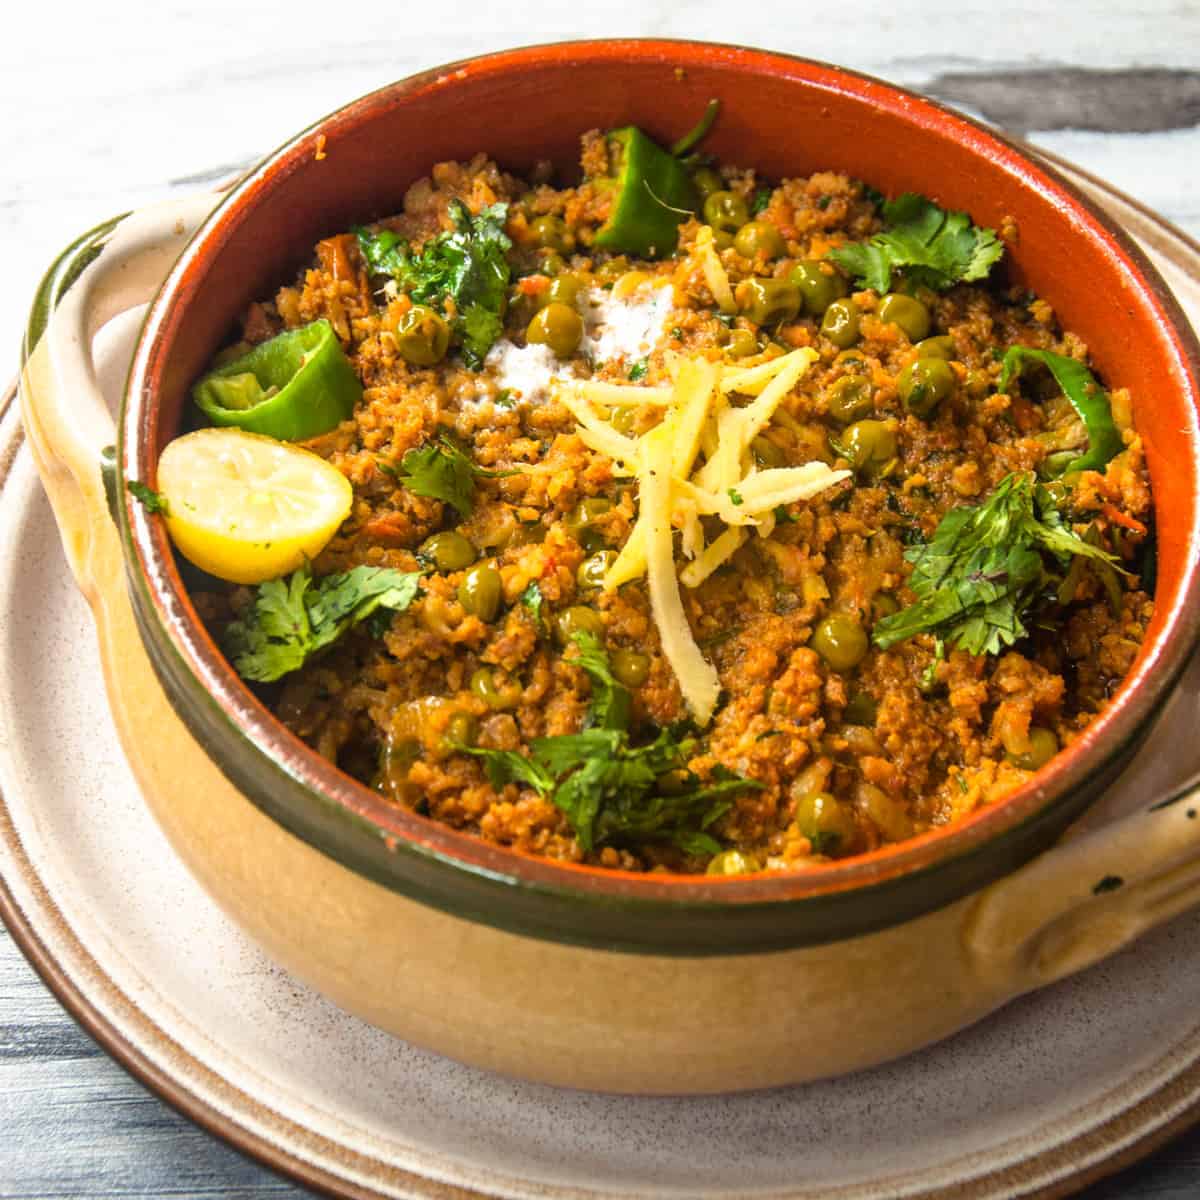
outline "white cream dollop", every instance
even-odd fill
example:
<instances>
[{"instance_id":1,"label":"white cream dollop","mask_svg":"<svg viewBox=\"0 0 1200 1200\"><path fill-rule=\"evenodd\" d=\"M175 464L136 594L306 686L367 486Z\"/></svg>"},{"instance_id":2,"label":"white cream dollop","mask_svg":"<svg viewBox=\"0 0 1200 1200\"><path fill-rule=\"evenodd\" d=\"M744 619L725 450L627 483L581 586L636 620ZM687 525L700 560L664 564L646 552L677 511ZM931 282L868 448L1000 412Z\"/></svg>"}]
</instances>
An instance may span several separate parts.
<instances>
[{"instance_id":1,"label":"white cream dollop","mask_svg":"<svg viewBox=\"0 0 1200 1200\"><path fill-rule=\"evenodd\" d=\"M576 377L572 364L560 361L548 345L535 343L519 346L507 339L499 339L492 347L485 359L485 366L493 371L497 387L511 391L514 402L541 403L547 398L552 380Z\"/></svg>"},{"instance_id":2,"label":"white cream dollop","mask_svg":"<svg viewBox=\"0 0 1200 1200\"><path fill-rule=\"evenodd\" d=\"M673 306L672 289L667 286L644 285L629 297L617 299L603 289L590 289L583 299L582 307L585 329L581 347L596 365L615 360L640 359L651 353L662 338L664 326Z\"/></svg>"}]
</instances>

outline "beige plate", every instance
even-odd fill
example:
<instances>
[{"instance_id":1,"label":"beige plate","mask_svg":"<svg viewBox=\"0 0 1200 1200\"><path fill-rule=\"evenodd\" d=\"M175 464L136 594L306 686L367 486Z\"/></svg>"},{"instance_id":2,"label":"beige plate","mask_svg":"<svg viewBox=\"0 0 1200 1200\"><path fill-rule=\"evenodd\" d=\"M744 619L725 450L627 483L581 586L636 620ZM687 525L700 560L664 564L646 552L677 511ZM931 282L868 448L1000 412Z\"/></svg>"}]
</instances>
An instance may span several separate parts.
<instances>
[{"instance_id":1,"label":"beige plate","mask_svg":"<svg viewBox=\"0 0 1200 1200\"><path fill-rule=\"evenodd\" d=\"M18 941L63 1002L116 1058L187 1114L274 1166L342 1196L763 1196L868 1200L898 1197L1061 1195L1143 1153L1200 1113L1200 913L1181 917L1095 969L1017 1002L974 1029L891 1066L805 1087L717 1098L635 1099L564 1091L497 1078L410 1047L343 1013L280 971L222 915L174 856L137 792L109 719L89 616L62 559L53 522L10 406L0 427L0 706L8 725L0 739L0 909ZM1095 823L1143 803L1191 770L1200 665L1194 665L1151 741L1121 783L1088 818ZM1181 266L1191 249L1152 216L1085 179L1077 179L1166 262L1169 281L1195 303L1200 291ZM136 312L107 330L99 355L108 396L119 392L137 322ZM845 1037L855 1037L855 1012L847 1006Z\"/></svg>"}]
</instances>

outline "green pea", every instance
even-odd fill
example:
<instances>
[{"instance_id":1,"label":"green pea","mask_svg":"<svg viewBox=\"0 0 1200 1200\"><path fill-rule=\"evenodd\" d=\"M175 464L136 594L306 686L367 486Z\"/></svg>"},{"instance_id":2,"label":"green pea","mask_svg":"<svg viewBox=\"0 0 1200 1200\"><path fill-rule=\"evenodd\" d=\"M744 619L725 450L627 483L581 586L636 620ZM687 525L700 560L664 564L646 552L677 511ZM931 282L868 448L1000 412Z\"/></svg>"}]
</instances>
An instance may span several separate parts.
<instances>
[{"instance_id":1,"label":"green pea","mask_svg":"<svg viewBox=\"0 0 1200 1200\"><path fill-rule=\"evenodd\" d=\"M872 696L864 691L856 691L851 695L843 713L843 721L847 724L869 727L874 727L878 713L878 705Z\"/></svg>"},{"instance_id":2,"label":"green pea","mask_svg":"<svg viewBox=\"0 0 1200 1200\"><path fill-rule=\"evenodd\" d=\"M827 395L827 409L830 417L839 423L845 425L861 419L873 410L872 393L870 385L862 377L846 375L837 380L831 387Z\"/></svg>"},{"instance_id":3,"label":"green pea","mask_svg":"<svg viewBox=\"0 0 1200 1200\"><path fill-rule=\"evenodd\" d=\"M754 259L760 256L766 259L778 258L786 252L786 244L777 227L769 222L762 220L754 220L748 222L739 229L735 237L735 248L743 257Z\"/></svg>"},{"instance_id":4,"label":"green pea","mask_svg":"<svg viewBox=\"0 0 1200 1200\"><path fill-rule=\"evenodd\" d=\"M879 592L872 598L871 607L873 617L877 620L887 616L892 615L900 610L900 604L892 593L885 592Z\"/></svg>"},{"instance_id":5,"label":"green pea","mask_svg":"<svg viewBox=\"0 0 1200 1200\"><path fill-rule=\"evenodd\" d=\"M1023 770L1034 771L1046 764L1058 752L1059 746L1058 739L1054 732L1047 728L1035 726L1029 729L1029 749L1022 753L1014 754L1010 752L1005 755L1009 761Z\"/></svg>"},{"instance_id":6,"label":"green pea","mask_svg":"<svg viewBox=\"0 0 1200 1200\"><path fill-rule=\"evenodd\" d=\"M467 573L457 592L458 598L463 607L470 613L489 623L495 619L500 607L503 589L501 573L493 565L485 563L472 567Z\"/></svg>"},{"instance_id":7,"label":"green pea","mask_svg":"<svg viewBox=\"0 0 1200 1200\"><path fill-rule=\"evenodd\" d=\"M1037 470L1039 477L1045 480L1055 480L1061 477L1069 466L1079 457L1079 451L1073 450L1052 452L1038 464Z\"/></svg>"},{"instance_id":8,"label":"green pea","mask_svg":"<svg viewBox=\"0 0 1200 1200\"><path fill-rule=\"evenodd\" d=\"M786 280L752 278L740 285L738 290L740 310L751 320L760 325L775 325L795 318L799 313L801 301L799 290Z\"/></svg>"},{"instance_id":9,"label":"green pea","mask_svg":"<svg viewBox=\"0 0 1200 1200\"><path fill-rule=\"evenodd\" d=\"M575 247L575 238L561 217L549 215L536 218L530 225L531 233L539 246L556 251L561 254L570 253Z\"/></svg>"},{"instance_id":10,"label":"green pea","mask_svg":"<svg viewBox=\"0 0 1200 1200\"><path fill-rule=\"evenodd\" d=\"M719 173L711 167L700 167L692 173L692 181L701 200L703 201L723 188L723 181Z\"/></svg>"},{"instance_id":11,"label":"green pea","mask_svg":"<svg viewBox=\"0 0 1200 1200\"><path fill-rule=\"evenodd\" d=\"M727 353L734 358L741 358L756 354L759 350L758 338L750 330L740 327L731 330L726 347Z\"/></svg>"},{"instance_id":12,"label":"green pea","mask_svg":"<svg viewBox=\"0 0 1200 1200\"><path fill-rule=\"evenodd\" d=\"M703 215L706 223L716 229L734 232L747 223L750 215L746 201L737 193L726 190L719 190L708 195L703 202Z\"/></svg>"},{"instance_id":13,"label":"green pea","mask_svg":"<svg viewBox=\"0 0 1200 1200\"><path fill-rule=\"evenodd\" d=\"M630 269L628 258L622 254L606 260L594 268L594 275L600 283L613 283Z\"/></svg>"},{"instance_id":14,"label":"green pea","mask_svg":"<svg viewBox=\"0 0 1200 1200\"><path fill-rule=\"evenodd\" d=\"M844 431L841 440L841 448L846 458L855 469L870 474L876 473L896 455L896 440L894 432L883 421L867 419L855 422Z\"/></svg>"},{"instance_id":15,"label":"green pea","mask_svg":"<svg viewBox=\"0 0 1200 1200\"><path fill-rule=\"evenodd\" d=\"M644 684L649 675L651 663L649 656L626 648L622 648L613 652L610 659L612 672L619 682L629 688L636 688Z\"/></svg>"},{"instance_id":16,"label":"green pea","mask_svg":"<svg viewBox=\"0 0 1200 1200\"><path fill-rule=\"evenodd\" d=\"M477 556L475 546L463 535L455 531L445 531L433 535L424 541L418 549L418 555L423 559L433 562L439 571L445 573L464 569L472 564Z\"/></svg>"},{"instance_id":17,"label":"green pea","mask_svg":"<svg viewBox=\"0 0 1200 1200\"><path fill-rule=\"evenodd\" d=\"M761 468L777 468L786 466L787 462L786 455L778 445L763 435L759 435L752 440L750 448L756 464Z\"/></svg>"},{"instance_id":18,"label":"green pea","mask_svg":"<svg viewBox=\"0 0 1200 1200\"><path fill-rule=\"evenodd\" d=\"M576 573L577 584L581 590L589 592L598 591L603 585L604 578L617 556L616 552L606 549L593 554L580 563Z\"/></svg>"},{"instance_id":19,"label":"green pea","mask_svg":"<svg viewBox=\"0 0 1200 1200\"><path fill-rule=\"evenodd\" d=\"M584 281L577 275L570 273L565 273L556 276L551 282L549 286L541 295L542 306L552 303L559 303L571 308L575 306L578 295L584 288Z\"/></svg>"},{"instance_id":20,"label":"green pea","mask_svg":"<svg viewBox=\"0 0 1200 1200\"><path fill-rule=\"evenodd\" d=\"M860 316L857 308L851 299L845 298L832 301L825 311L821 325L821 333L836 346L845 349L859 340Z\"/></svg>"},{"instance_id":21,"label":"green pea","mask_svg":"<svg viewBox=\"0 0 1200 1200\"><path fill-rule=\"evenodd\" d=\"M519 704L523 689L518 681L488 667L480 667L472 674L469 684L470 691L490 708L500 710L515 708Z\"/></svg>"},{"instance_id":22,"label":"green pea","mask_svg":"<svg viewBox=\"0 0 1200 1200\"><path fill-rule=\"evenodd\" d=\"M796 803L795 822L800 833L811 841L814 853L832 856L849 850L857 839L858 829L852 812L846 804L827 792L809 792L798 797Z\"/></svg>"},{"instance_id":23,"label":"green pea","mask_svg":"<svg viewBox=\"0 0 1200 1200\"><path fill-rule=\"evenodd\" d=\"M800 290L803 300L805 312L810 316L821 317L833 302L845 296L848 290L846 282L837 271L818 260L800 260L791 271L789 278Z\"/></svg>"},{"instance_id":24,"label":"green pea","mask_svg":"<svg viewBox=\"0 0 1200 1200\"><path fill-rule=\"evenodd\" d=\"M637 420L638 412L635 406L623 406L615 409L610 418L611 424L616 431L624 435L629 435L633 430Z\"/></svg>"},{"instance_id":25,"label":"green pea","mask_svg":"<svg viewBox=\"0 0 1200 1200\"><path fill-rule=\"evenodd\" d=\"M580 606L572 606L557 616L555 628L559 642L564 646L570 645L576 633L586 632L602 638L604 631L604 623L600 613L591 608Z\"/></svg>"},{"instance_id":26,"label":"green pea","mask_svg":"<svg viewBox=\"0 0 1200 1200\"><path fill-rule=\"evenodd\" d=\"M537 312L529 323L526 332L527 343L547 344L558 358L569 358L577 350L583 334L583 320L574 308L560 302L551 302Z\"/></svg>"},{"instance_id":27,"label":"green pea","mask_svg":"<svg viewBox=\"0 0 1200 1200\"><path fill-rule=\"evenodd\" d=\"M822 620L814 630L810 644L811 648L817 652L829 668L839 673L845 673L854 669L866 655L868 648L868 637L860 623L847 614L835 613Z\"/></svg>"},{"instance_id":28,"label":"green pea","mask_svg":"<svg viewBox=\"0 0 1200 1200\"><path fill-rule=\"evenodd\" d=\"M413 305L398 321L395 332L397 347L400 354L407 362L421 366L431 366L443 360L449 346L450 332L447 322L434 310L424 305Z\"/></svg>"},{"instance_id":29,"label":"green pea","mask_svg":"<svg viewBox=\"0 0 1200 1200\"><path fill-rule=\"evenodd\" d=\"M919 358L938 358L950 360L956 356L957 350L954 338L949 335L940 335L926 338L918 342L916 346L917 353Z\"/></svg>"},{"instance_id":30,"label":"green pea","mask_svg":"<svg viewBox=\"0 0 1200 1200\"><path fill-rule=\"evenodd\" d=\"M757 872L762 870L762 866L756 857L737 850L726 850L716 855L711 859L706 868L706 874L714 876L733 876Z\"/></svg>"},{"instance_id":31,"label":"green pea","mask_svg":"<svg viewBox=\"0 0 1200 1200\"><path fill-rule=\"evenodd\" d=\"M565 522L566 529L589 553L601 549L604 544L604 537L594 526L596 521L612 509L612 502L602 497L589 497L579 502L566 517Z\"/></svg>"},{"instance_id":32,"label":"green pea","mask_svg":"<svg viewBox=\"0 0 1200 1200\"><path fill-rule=\"evenodd\" d=\"M906 295L892 292L882 297L878 307L878 317L884 322L897 325L906 335L910 341L915 343L926 337L931 326L931 316L927 307L918 300Z\"/></svg>"},{"instance_id":33,"label":"green pea","mask_svg":"<svg viewBox=\"0 0 1200 1200\"><path fill-rule=\"evenodd\" d=\"M898 390L906 408L918 416L929 417L941 403L953 395L957 385L957 377L948 363L939 357L920 358L902 370L897 381Z\"/></svg>"},{"instance_id":34,"label":"green pea","mask_svg":"<svg viewBox=\"0 0 1200 1200\"><path fill-rule=\"evenodd\" d=\"M459 711L455 713L448 722L444 736L444 741L447 748L465 747L474 746L478 732L478 722L473 713Z\"/></svg>"}]
</instances>

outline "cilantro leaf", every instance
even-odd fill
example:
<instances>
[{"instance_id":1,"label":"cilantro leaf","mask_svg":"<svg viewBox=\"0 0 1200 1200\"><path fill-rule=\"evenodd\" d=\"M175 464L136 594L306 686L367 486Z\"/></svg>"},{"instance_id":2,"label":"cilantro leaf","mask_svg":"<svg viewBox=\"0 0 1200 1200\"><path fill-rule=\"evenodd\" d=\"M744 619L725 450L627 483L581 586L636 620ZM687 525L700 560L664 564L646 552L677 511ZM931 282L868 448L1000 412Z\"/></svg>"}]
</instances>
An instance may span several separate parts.
<instances>
[{"instance_id":1,"label":"cilantro leaf","mask_svg":"<svg viewBox=\"0 0 1200 1200\"><path fill-rule=\"evenodd\" d=\"M573 638L580 651L576 663L588 674L592 684L592 700L585 728L580 733L533 739L528 757L511 751L462 746L463 751L481 759L494 787L522 782L553 802L565 815L585 852L599 845L668 841L690 855L716 854L722 847L706 830L730 807L732 794L762 785L719 767L708 784L685 767L696 748L694 740L666 727L649 744L633 746L629 735L630 693L614 676L600 639L582 631ZM672 786L664 789L660 780L672 775Z\"/></svg>"},{"instance_id":2,"label":"cilantro leaf","mask_svg":"<svg viewBox=\"0 0 1200 1200\"><path fill-rule=\"evenodd\" d=\"M379 466L414 494L441 500L452 505L464 517L470 516L473 510L476 481L479 477L496 478L518 474L518 470L490 470L479 467L447 438L442 437L435 443L410 450L403 457L399 468L385 460L380 460Z\"/></svg>"},{"instance_id":3,"label":"cilantro leaf","mask_svg":"<svg viewBox=\"0 0 1200 1200\"><path fill-rule=\"evenodd\" d=\"M240 676L256 682L272 682L301 667L313 655L335 642L350 628L381 610L404 611L417 595L420 574L364 565L314 582L307 564L285 579L268 580L259 586L250 607L226 628L223 644Z\"/></svg>"},{"instance_id":4,"label":"cilantro leaf","mask_svg":"<svg viewBox=\"0 0 1200 1200\"><path fill-rule=\"evenodd\" d=\"M930 633L975 655L996 654L1028 634L1023 615L1038 601L1055 569L1077 555L1112 564L1115 557L1077 536L1062 518L1049 491L1025 473L1007 475L982 505L956 508L942 518L930 542L907 549L904 556L914 567L907 584L918 598L914 604L875 623L872 640L882 649L920 633Z\"/></svg>"},{"instance_id":5,"label":"cilantro leaf","mask_svg":"<svg viewBox=\"0 0 1200 1200\"><path fill-rule=\"evenodd\" d=\"M623 730L628 728L632 704L631 691L613 675L607 655L598 637L585 631L574 633L574 640L580 652L574 662L588 674L592 686L591 723L605 730Z\"/></svg>"},{"instance_id":6,"label":"cilantro leaf","mask_svg":"<svg viewBox=\"0 0 1200 1200\"><path fill-rule=\"evenodd\" d=\"M529 583L520 596L520 603L530 614L539 636L546 636L549 632L544 610L544 598L538 583L535 579Z\"/></svg>"},{"instance_id":7,"label":"cilantro leaf","mask_svg":"<svg viewBox=\"0 0 1200 1200\"><path fill-rule=\"evenodd\" d=\"M864 243L850 244L830 251L829 256L861 285L882 293L890 290L893 272L902 268L907 280L941 291L956 283L984 279L1005 249L993 230L973 226L967 213L944 211L920 194L906 193L883 205L883 217L888 227Z\"/></svg>"},{"instance_id":8,"label":"cilantro leaf","mask_svg":"<svg viewBox=\"0 0 1200 1200\"><path fill-rule=\"evenodd\" d=\"M448 440L439 438L438 443L430 443L423 447L411 449L403 456L399 471L392 470L398 481L414 494L440 500L450 504L464 517L469 516L473 510L476 471L473 462Z\"/></svg>"},{"instance_id":9,"label":"cilantro leaf","mask_svg":"<svg viewBox=\"0 0 1200 1200\"><path fill-rule=\"evenodd\" d=\"M145 483L135 480L129 480L126 485L127 489L131 495L143 505L149 513L158 513L164 516L170 516L169 505L165 497L152 489Z\"/></svg>"},{"instance_id":10,"label":"cilantro leaf","mask_svg":"<svg viewBox=\"0 0 1200 1200\"><path fill-rule=\"evenodd\" d=\"M633 382L639 382L646 376L648 369L648 360L644 358L632 364L628 371L628 379Z\"/></svg>"},{"instance_id":11,"label":"cilantro leaf","mask_svg":"<svg viewBox=\"0 0 1200 1200\"><path fill-rule=\"evenodd\" d=\"M502 311L512 272L506 254L512 243L504 231L508 205L495 203L474 216L460 200L454 199L447 207L455 228L430 238L415 255L407 243L392 231L371 232L358 226L354 230L363 257L373 274L391 276L414 302L445 310L448 298L453 304L452 328L466 364L477 371L502 330Z\"/></svg>"}]
</instances>

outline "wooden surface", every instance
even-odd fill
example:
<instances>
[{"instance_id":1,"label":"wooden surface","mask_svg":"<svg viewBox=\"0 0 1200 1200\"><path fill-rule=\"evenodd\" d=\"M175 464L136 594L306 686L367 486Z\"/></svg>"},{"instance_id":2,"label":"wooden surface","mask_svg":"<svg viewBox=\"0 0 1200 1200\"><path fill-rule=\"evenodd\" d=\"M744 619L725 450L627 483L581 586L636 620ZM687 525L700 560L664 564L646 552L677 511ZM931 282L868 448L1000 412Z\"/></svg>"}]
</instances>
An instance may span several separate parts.
<instances>
[{"instance_id":1,"label":"wooden surface","mask_svg":"<svg viewBox=\"0 0 1200 1200\"><path fill-rule=\"evenodd\" d=\"M855 5L853 21L835 19L806 28L795 4L762 0L751 22L730 21L731 9L712 0L592 5L584 16L538 0L520 5L519 24L478 0L446 0L417 14L404 6L378 6L331 25L328 6L301 0L282 10L219 0L200 6L167 0L151 6L27 5L0 50L0 156L8 183L0 200L0 227L10 279L0 304L7 341L0 343L0 372L12 373L24 311L40 272L69 237L116 212L211 184L338 103L417 69L488 49L565 37L646 34L743 40L845 64L933 94L1064 155L1148 203L1200 237L1200 4L1165 0L1047 4L1015 0L1003 8L978 0L943 6L917 0L903 7L877 0ZM128 1077L69 1019L0 929L0 1198L201 1197L259 1198L310 1194L258 1166L180 1117ZM1200 1194L1200 1129L1142 1163L1085 1191L1086 1200L1195 1200Z\"/></svg>"}]
</instances>

